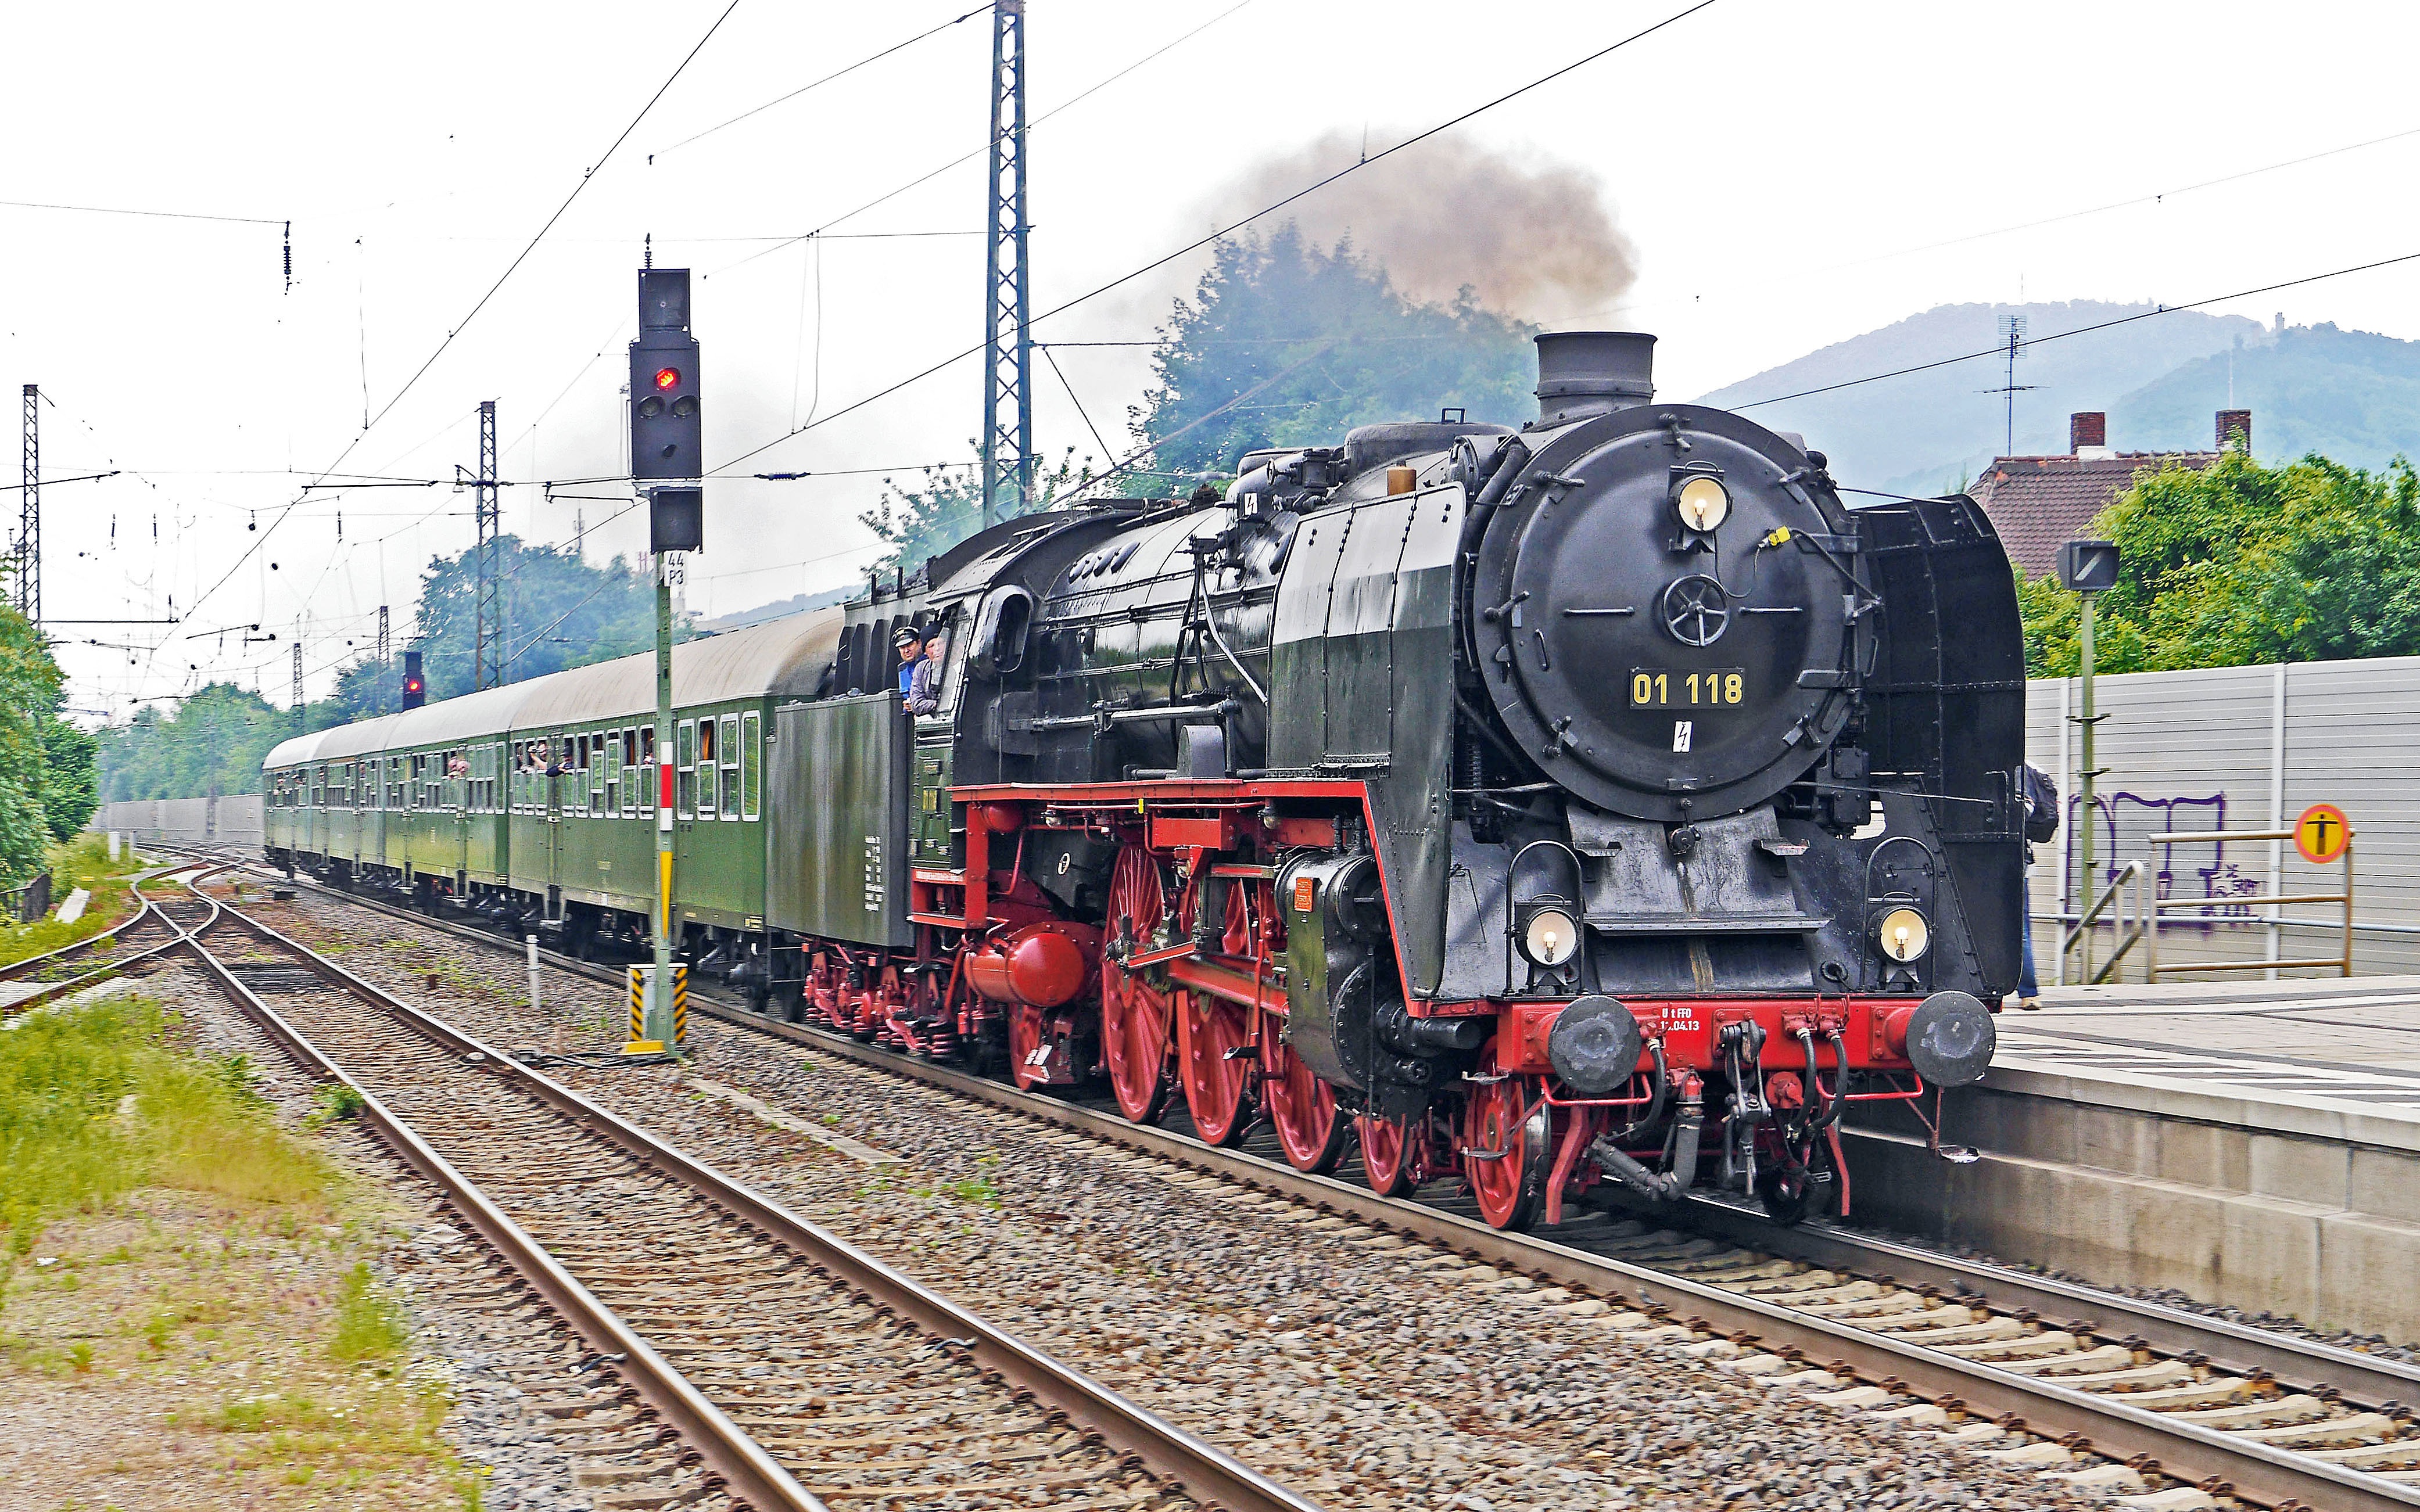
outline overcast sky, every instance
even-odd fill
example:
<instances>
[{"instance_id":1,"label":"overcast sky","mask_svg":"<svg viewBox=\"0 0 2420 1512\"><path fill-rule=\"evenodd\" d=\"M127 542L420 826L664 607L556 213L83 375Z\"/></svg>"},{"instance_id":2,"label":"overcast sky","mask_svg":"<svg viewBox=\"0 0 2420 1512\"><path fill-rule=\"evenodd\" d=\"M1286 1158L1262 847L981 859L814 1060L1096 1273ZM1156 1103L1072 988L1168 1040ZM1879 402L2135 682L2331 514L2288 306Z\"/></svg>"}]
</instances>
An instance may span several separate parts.
<instances>
[{"instance_id":1,"label":"overcast sky","mask_svg":"<svg viewBox=\"0 0 2420 1512\"><path fill-rule=\"evenodd\" d=\"M644 548L625 485L536 486L623 471L621 392L642 235L654 233L659 265L694 268L711 457L736 457L980 343L988 14L694 141L697 133L958 15L971 0L842 6L744 0L476 317L463 319L711 24L726 2L631 5L9 7L0 13L14 140L0 199L253 219L256 224L0 208L0 383L41 385L44 476L124 470L45 494L45 606L52 621L190 616L181 625L56 625L70 669L74 707L99 715L228 676L284 702L297 632L315 697L392 603L399 642L419 569L471 540L470 495L417 486L301 493L323 471L427 480L475 462L475 405L499 402L505 529L535 540L566 540L583 512L592 560ZM1591 192L1636 250L1638 278L1615 305L1512 313L1658 332L1661 389L1686 397L1942 301L2083 299L2190 301L2420 250L2420 112L2404 85L2420 8L2388 5L1716 3L1641 39L1370 171L1403 238L1432 186L1476 155ZM1471 5L1367 0L1030 0L1031 104L1032 131L1033 301L1046 310L1194 240L1239 196L1328 153L1380 149L1685 8L1685 0ZM844 581L876 551L854 517L877 496L877 474L788 483L717 480L689 602L720 613ZM893 470L966 459L980 419L979 368L970 359L756 455L737 471ZM2215 306L2420 337L2420 262ZM1036 329L1046 342L1143 341L1202 265L1195 257L1091 301ZM1055 355L1092 422L1117 449L1147 371L1138 348L1072 347ZM1037 362L1037 440L1047 454L1101 452L1056 374ZM861 215L840 216L967 156ZM280 261L292 221L293 287Z\"/></svg>"}]
</instances>

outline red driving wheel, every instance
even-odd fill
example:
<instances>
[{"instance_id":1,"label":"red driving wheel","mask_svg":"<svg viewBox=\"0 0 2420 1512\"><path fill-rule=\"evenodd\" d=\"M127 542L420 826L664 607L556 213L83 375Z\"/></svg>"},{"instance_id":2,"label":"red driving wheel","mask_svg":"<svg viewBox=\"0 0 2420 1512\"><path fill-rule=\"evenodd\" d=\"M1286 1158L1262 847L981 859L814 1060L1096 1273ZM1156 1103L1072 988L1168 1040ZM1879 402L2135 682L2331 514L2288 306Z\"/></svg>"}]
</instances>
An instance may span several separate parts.
<instances>
[{"instance_id":1,"label":"red driving wheel","mask_svg":"<svg viewBox=\"0 0 2420 1512\"><path fill-rule=\"evenodd\" d=\"M1419 1185L1413 1175L1413 1151L1410 1133L1401 1121L1364 1115L1354 1119L1368 1183L1373 1191L1388 1196L1409 1196Z\"/></svg>"},{"instance_id":2,"label":"red driving wheel","mask_svg":"<svg viewBox=\"0 0 2420 1512\"><path fill-rule=\"evenodd\" d=\"M1171 1026L1171 996L1124 966L1118 957L1147 949L1165 914L1165 896L1158 866L1145 850L1130 847L1121 852L1113 868L1107 914L1109 938L1101 963L1102 1049L1118 1106L1129 1122L1156 1123L1165 1108L1170 1089L1166 1071Z\"/></svg>"},{"instance_id":3,"label":"red driving wheel","mask_svg":"<svg viewBox=\"0 0 2420 1512\"><path fill-rule=\"evenodd\" d=\"M1177 1051L1179 1080L1199 1137L1212 1146L1229 1146L1240 1140L1249 1122L1244 1112L1254 1062L1234 1054L1251 1044L1245 1011L1242 1006L1203 994L1181 993L1177 1013Z\"/></svg>"},{"instance_id":4,"label":"red driving wheel","mask_svg":"<svg viewBox=\"0 0 2420 1512\"><path fill-rule=\"evenodd\" d=\"M1342 1158L1350 1124L1339 1112L1333 1091L1304 1061L1272 1033L1264 1032L1261 1047L1268 1111L1287 1159L1296 1169L1318 1174L1332 1172Z\"/></svg>"},{"instance_id":5,"label":"red driving wheel","mask_svg":"<svg viewBox=\"0 0 2420 1512\"><path fill-rule=\"evenodd\" d=\"M1463 1170L1483 1219L1497 1229L1525 1230L1533 1224L1544 1203L1549 1143L1544 1106L1530 1111L1528 1082L1520 1076L1507 1076L1503 1080L1473 1086L1465 1107Z\"/></svg>"}]
</instances>

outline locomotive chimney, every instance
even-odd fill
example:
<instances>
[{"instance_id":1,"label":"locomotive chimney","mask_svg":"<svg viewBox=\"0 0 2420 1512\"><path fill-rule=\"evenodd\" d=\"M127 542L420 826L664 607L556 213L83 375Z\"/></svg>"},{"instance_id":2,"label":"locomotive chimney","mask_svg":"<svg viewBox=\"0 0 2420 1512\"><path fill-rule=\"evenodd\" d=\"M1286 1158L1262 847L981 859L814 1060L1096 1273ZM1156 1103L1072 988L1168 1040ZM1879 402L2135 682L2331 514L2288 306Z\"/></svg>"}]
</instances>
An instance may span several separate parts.
<instances>
[{"instance_id":1,"label":"locomotive chimney","mask_svg":"<svg viewBox=\"0 0 2420 1512\"><path fill-rule=\"evenodd\" d=\"M1542 420L1573 419L1647 403L1652 396L1652 368L1653 334L1618 332L1544 332L1535 338L1538 347L1540 380L1536 390Z\"/></svg>"}]
</instances>

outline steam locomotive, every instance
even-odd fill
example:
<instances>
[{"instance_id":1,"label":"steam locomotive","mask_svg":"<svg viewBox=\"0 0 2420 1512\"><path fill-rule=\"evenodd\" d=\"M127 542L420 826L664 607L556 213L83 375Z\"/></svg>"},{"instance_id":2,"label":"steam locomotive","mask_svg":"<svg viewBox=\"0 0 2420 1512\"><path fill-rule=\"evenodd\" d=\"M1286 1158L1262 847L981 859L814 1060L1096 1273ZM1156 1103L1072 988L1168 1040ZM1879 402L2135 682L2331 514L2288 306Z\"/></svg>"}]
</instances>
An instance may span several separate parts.
<instances>
[{"instance_id":1,"label":"steam locomotive","mask_svg":"<svg viewBox=\"0 0 2420 1512\"><path fill-rule=\"evenodd\" d=\"M1228 1145L1264 1119L1291 1164L1328 1172L1356 1148L1370 1184L1391 1195L1458 1176L1490 1225L1526 1228L1599 1182L1669 1200L1703 1184L1754 1195L1783 1222L1850 1202L1838 1126L1854 1102L1904 1101L1937 1131L1941 1092L1982 1076L2021 949L2023 647L2011 572L1988 519L1964 496L1846 507L1819 451L1728 410L1653 401L1651 335L1572 332L1539 336L1539 416L1515 430L1460 418L1359 426L1336 445L1249 453L1233 486L1182 501L1120 501L1009 519L837 611L681 647L676 917L694 969L730 980L757 1006L919 1055L985 1065L1030 1088L1107 1083L1129 1120L1157 1121L1181 1099L1200 1137ZM636 657L433 706L321 749L311 736L271 754L270 854L602 950L642 943L653 897L644 864L655 752ZM347 857L312 819L330 764L456 762L471 781L456 817L492 816L491 841ZM902 709L893 640L902 626L947 637L928 714ZM577 857L613 844L634 850L620 885Z\"/></svg>"}]
</instances>

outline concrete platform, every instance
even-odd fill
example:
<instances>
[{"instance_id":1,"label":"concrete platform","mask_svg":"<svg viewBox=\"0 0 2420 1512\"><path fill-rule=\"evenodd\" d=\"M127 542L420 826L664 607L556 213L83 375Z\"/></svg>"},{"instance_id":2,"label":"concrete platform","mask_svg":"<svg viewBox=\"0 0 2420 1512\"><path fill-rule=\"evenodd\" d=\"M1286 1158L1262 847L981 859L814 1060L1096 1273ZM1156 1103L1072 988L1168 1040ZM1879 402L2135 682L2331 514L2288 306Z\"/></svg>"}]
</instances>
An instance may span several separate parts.
<instances>
[{"instance_id":1,"label":"concrete platform","mask_svg":"<svg viewBox=\"0 0 2420 1512\"><path fill-rule=\"evenodd\" d=\"M1848 1138L1859 1217L2107 1283L2174 1288L2205 1301L2293 1315L2314 1324L2420 1341L2420 976L2311 981L2133 984L2046 990L2041 1012L2003 1011L1998 1054L1982 1086L1949 1098L1944 1137L1979 1149L1978 1164L1951 1166L1925 1151L1920 1126L1900 1106L1872 1108Z\"/></svg>"}]
</instances>

